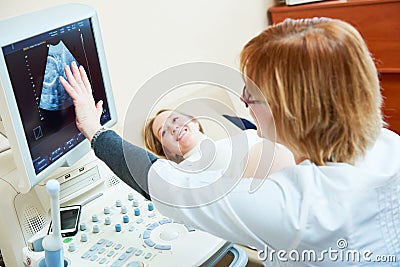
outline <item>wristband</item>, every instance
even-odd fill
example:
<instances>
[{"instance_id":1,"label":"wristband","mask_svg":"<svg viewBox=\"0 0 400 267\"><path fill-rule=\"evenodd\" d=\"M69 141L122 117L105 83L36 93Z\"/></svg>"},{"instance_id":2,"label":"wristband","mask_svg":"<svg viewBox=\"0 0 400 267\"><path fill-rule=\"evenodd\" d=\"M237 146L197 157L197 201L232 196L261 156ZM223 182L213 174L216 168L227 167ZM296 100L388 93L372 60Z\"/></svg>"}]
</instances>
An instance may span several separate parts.
<instances>
[{"instance_id":1,"label":"wristband","mask_svg":"<svg viewBox=\"0 0 400 267\"><path fill-rule=\"evenodd\" d=\"M102 133L108 130L109 129L104 128L106 127L101 127L93 136L91 142L91 148L94 149L94 143L95 145L96 140L101 134Z\"/></svg>"}]
</instances>

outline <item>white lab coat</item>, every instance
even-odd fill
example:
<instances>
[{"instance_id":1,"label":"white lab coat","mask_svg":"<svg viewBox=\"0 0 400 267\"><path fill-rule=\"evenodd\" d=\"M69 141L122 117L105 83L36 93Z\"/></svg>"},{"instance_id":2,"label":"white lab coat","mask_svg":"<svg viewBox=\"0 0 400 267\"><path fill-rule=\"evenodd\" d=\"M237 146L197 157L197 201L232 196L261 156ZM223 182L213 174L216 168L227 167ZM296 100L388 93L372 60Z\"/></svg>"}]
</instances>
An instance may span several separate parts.
<instances>
[{"instance_id":1,"label":"white lab coat","mask_svg":"<svg viewBox=\"0 0 400 267\"><path fill-rule=\"evenodd\" d=\"M233 242L256 247L260 252L268 247L265 266L345 266L349 265L364 266L375 266L371 261L394 255L400 262L400 137L391 131L383 129L376 143L367 153L366 157L359 160L355 166L343 163L333 163L320 167L308 161L272 174L253 194L248 191L253 179L238 177L235 167L240 165L235 162L230 170L220 170L189 173L164 160L155 161L149 173L149 190L156 207L164 215Z\"/></svg>"}]
</instances>

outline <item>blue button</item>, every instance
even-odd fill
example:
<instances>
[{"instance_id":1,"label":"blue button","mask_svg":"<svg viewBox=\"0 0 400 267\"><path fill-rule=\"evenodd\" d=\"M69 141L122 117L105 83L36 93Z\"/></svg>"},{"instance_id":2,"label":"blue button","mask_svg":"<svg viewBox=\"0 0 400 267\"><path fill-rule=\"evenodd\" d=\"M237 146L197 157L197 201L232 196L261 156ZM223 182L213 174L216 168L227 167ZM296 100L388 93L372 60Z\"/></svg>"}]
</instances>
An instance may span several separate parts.
<instances>
[{"instance_id":1,"label":"blue button","mask_svg":"<svg viewBox=\"0 0 400 267\"><path fill-rule=\"evenodd\" d=\"M161 225L169 223L172 223L172 220L168 218L164 219L159 221L159 222Z\"/></svg>"},{"instance_id":2,"label":"blue button","mask_svg":"<svg viewBox=\"0 0 400 267\"><path fill-rule=\"evenodd\" d=\"M126 251L126 253L130 254L131 253L135 251L137 249L133 247L129 247Z\"/></svg>"},{"instance_id":3,"label":"blue button","mask_svg":"<svg viewBox=\"0 0 400 267\"><path fill-rule=\"evenodd\" d=\"M152 247L156 244L150 239L145 239L144 241L146 245L150 246L148 247Z\"/></svg>"},{"instance_id":4,"label":"blue button","mask_svg":"<svg viewBox=\"0 0 400 267\"><path fill-rule=\"evenodd\" d=\"M152 231L147 230L145 231L144 231L143 235L143 239L147 239L150 238L151 232Z\"/></svg>"},{"instance_id":5,"label":"blue button","mask_svg":"<svg viewBox=\"0 0 400 267\"><path fill-rule=\"evenodd\" d=\"M122 214L126 214L127 213L127 209L126 206L122 206L121 208L121 212Z\"/></svg>"},{"instance_id":6,"label":"blue button","mask_svg":"<svg viewBox=\"0 0 400 267\"><path fill-rule=\"evenodd\" d=\"M115 231L117 232L121 232L122 229L120 224L116 224L115 227Z\"/></svg>"},{"instance_id":7,"label":"blue button","mask_svg":"<svg viewBox=\"0 0 400 267\"><path fill-rule=\"evenodd\" d=\"M81 240L80 238L81 242L87 242L88 239L86 234L84 233L81 234Z\"/></svg>"},{"instance_id":8,"label":"blue button","mask_svg":"<svg viewBox=\"0 0 400 267\"><path fill-rule=\"evenodd\" d=\"M95 214L93 214L92 217L92 222L98 222L98 216Z\"/></svg>"},{"instance_id":9,"label":"blue button","mask_svg":"<svg viewBox=\"0 0 400 267\"><path fill-rule=\"evenodd\" d=\"M124 215L123 217L123 221L124 223L128 223L129 221L129 216L128 215Z\"/></svg>"},{"instance_id":10,"label":"blue button","mask_svg":"<svg viewBox=\"0 0 400 267\"><path fill-rule=\"evenodd\" d=\"M108 215L106 214L110 214L110 208L108 207L104 207L104 208L103 210L104 214Z\"/></svg>"},{"instance_id":11,"label":"blue button","mask_svg":"<svg viewBox=\"0 0 400 267\"><path fill-rule=\"evenodd\" d=\"M154 229L160 225L156 222L157 223L154 223L148 226L147 229L148 230L152 231Z\"/></svg>"},{"instance_id":12,"label":"blue button","mask_svg":"<svg viewBox=\"0 0 400 267\"><path fill-rule=\"evenodd\" d=\"M155 249L164 250L171 250L171 245L164 245L158 244L154 246Z\"/></svg>"},{"instance_id":13,"label":"blue button","mask_svg":"<svg viewBox=\"0 0 400 267\"><path fill-rule=\"evenodd\" d=\"M80 229L81 231L85 231L86 230L86 226L85 223L81 223L80 225Z\"/></svg>"},{"instance_id":14,"label":"blue button","mask_svg":"<svg viewBox=\"0 0 400 267\"><path fill-rule=\"evenodd\" d=\"M154 204L153 203L149 203L148 205L148 209L149 211L153 211L154 209Z\"/></svg>"},{"instance_id":15,"label":"blue button","mask_svg":"<svg viewBox=\"0 0 400 267\"><path fill-rule=\"evenodd\" d=\"M90 261L93 261L97 260L98 256L97 255L93 255L90 259Z\"/></svg>"},{"instance_id":16,"label":"blue button","mask_svg":"<svg viewBox=\"0 0 400 267\"><path fill-rule=\"evenodd\" d=\"M72 252L76 250L76 247L74 243L70 243L68 247L68 251Z\"/></svg>"},{"instance_id":17,"label":"blue button","mask_svg":"<svg viewBox=\"0 0 400 267\"><path fill-rule=\"evenodd\" d=\"M83 259L85 259L92 255L91 253L87 252L85 253L80 257Z\"/></svg>"},{"instance_id":18,"label":"blue button","mask_svg":"<svg viewBox=\"0 0 400 267\"><path fill-rule=\"evenodd\" d=\"M99 225L95 224L93 226L92 232L95 233L99 233L100 231Z\"/></svg>"},{"instance_id":19,"label":"blue button","mask_svg":"<svg viewBox=\"0 0 400 267\"><path fill-rule=\"evenodd\" d=\"M139 216L140 214L140 209L139 208L135 208L134 211L135 216Z\"/></svg>"}]
</instances>

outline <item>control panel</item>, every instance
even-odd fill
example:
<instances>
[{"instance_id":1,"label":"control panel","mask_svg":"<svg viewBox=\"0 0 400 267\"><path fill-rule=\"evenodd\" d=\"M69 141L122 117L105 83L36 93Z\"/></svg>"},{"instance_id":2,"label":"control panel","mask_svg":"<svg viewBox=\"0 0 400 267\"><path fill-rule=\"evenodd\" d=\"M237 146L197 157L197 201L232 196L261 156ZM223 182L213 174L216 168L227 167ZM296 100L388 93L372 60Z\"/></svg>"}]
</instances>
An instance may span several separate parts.
<instances>
[{"instance_id":1,"label":"control panel","mask_svg":"<svg viewBox=\"0 0 400 267\"><path fill-rule=\"evenodd\" d=\"M199 266L216 253L228 243L226 241L182 223L163 216L158 212L152 202L147 200L121 181L120 183L99 194L91 201L82 206L82 211L77 234L63 239L64 247L65 266L102 266L117 267L121 266L128 267L155 266ZM29 266L43 266L44 258L44 252L37 253L24 248L24 263Z\"/></svg>"}]
</instances>

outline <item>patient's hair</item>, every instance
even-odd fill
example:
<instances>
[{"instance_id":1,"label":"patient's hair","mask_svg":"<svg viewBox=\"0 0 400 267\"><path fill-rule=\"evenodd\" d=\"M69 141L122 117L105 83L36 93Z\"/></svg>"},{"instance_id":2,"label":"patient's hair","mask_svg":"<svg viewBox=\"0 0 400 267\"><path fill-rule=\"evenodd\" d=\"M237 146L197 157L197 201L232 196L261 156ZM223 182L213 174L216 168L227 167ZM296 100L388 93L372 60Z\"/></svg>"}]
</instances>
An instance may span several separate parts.
<instances>
[{"instance_id":1,"label":"patient's hair","mask_svg":"<svg viewBox=\"0 0 400 267\"><path fill-rule=\"evenodd\" d=\"M298 155L304 156L319 166L327 162L343 162L354 163L357 158L364 155L366 151L376 140L384 124L380 108L382 100L377 72L374 62L359 32L349 24L339 20L322 18L296 20L288 19L281 23L269 27L246 44L241 54L241 69L247 79L252 80L265 96L274 117L278 140Z\"/></svg>"},{"instance_id":2,"label":"patient's hair","mask_svg":"<svg viewBox=\"0 0 400 267\"><path fill-rule=\"evenodd\" d=\"M154 121L157 116L158 115L164 112L169 111L175 112L187 117L193 121L198 123L200 132L204 133L203 127L202 126L198 120L193 117L189 115L172 110L168 109L160 109L156 114L156 115L148 120L144 128L143 134L145 142L145 147L152 152L161 157L162 157L166 158L167 156L164 151L163 147L161 143L154 134L153 131L153 125Z\"/></svg>"}]
</instances>

